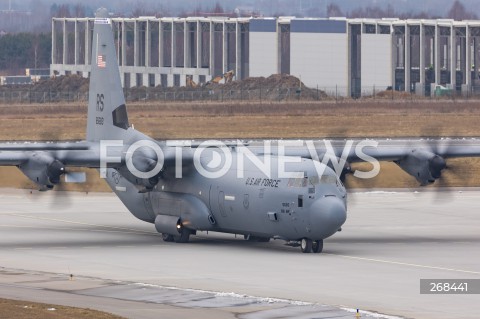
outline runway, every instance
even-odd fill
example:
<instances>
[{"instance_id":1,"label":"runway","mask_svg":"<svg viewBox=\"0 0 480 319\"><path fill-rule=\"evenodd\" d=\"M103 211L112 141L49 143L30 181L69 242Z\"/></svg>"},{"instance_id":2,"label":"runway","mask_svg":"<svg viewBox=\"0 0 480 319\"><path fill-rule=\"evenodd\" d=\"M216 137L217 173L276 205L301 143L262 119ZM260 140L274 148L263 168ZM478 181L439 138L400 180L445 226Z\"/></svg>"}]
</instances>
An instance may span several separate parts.
<instances>
[{"instance_id":1,"label":"runway","mask_svg":"<svg viewBox=\"0 0 480 319\"><path fill-rule=\"evenodd\" d=\"M285 246L284 242L250 243L231 235L201 233L188 244L164 243L152 225L136 220L113 194L68 194L54 197L52 193L31 195L18 190L0 190L0 297L23 299L94 308L133 318L175 318L184 317L207 318L353 318L354 314L345 308L408 318L477 318L480 311L480 295L423 295L419 293L420 279L480 279L480 191L456 191L447 196L443 193L421 192L363 192L350 194L348 219L342 231L325 241L324 254L302 254L299 248ZM362 313L363 318L377 315Z\"/></svg>"}]
</instances>

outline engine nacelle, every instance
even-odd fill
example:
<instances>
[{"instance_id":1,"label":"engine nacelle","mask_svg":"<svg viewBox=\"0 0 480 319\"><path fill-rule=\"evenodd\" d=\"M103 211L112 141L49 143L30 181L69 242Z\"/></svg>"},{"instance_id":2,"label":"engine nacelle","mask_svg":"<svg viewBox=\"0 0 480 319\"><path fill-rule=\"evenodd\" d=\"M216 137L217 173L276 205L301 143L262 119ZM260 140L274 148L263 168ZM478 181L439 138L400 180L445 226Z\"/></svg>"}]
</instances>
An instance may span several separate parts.
<instances>
[{"instance_id":1,"label":"engine nacelle","mask_svg":"<svg viewBox=\"0 0 480 319\"><path fill-rule=\"evenodd\" d=\"M155 221L155 227L157 231L158 232L164 234L175 235L179 235L181 227L182 227L180 217L176 216L161 215L157 215Z\"/></svg>"},{"instance_id":2,"label":"engine nacelle","mask_svg":"<svg viewBox=\"0 0 480 319\"><path fill-rule=\"evenodd\" d=\"M39 186L42 191L51 189L60 182L60 178L65 172L65 167L63 163L53 158L49 155L41 152L33 152L30 157L28 161L17 167L22 171L22 173L26 176L32 181Z\"/></svg>"},{"instance_id":3,"label":"engine nacelle","mask_svg":"<svg viewBox=\"0 0 480 319\"><path fill-rule=\"evenodd\" d=\"M153 205L154 212L157 216L155 223L156 228L160 233L164 233L174 235L178 235L178 226L185 227L191 230L198 230L203 231L214 230L216 226L216 220L205 203L201 200L193 195L187 194L168 192L149 192L150 201Z\"/></svg>"},{"instance_id":4,"label":"engine nacelle","mask_svg":"<svg viewBox=\"0 0 480 319\"><path fill-rule=\"evenodd\" d=\"M401 168L410 175L416 178L422 187L423 186L433 183L437 179L441 177L442 170L446 168L446 162L444 158L438 155L426 150L418 149L413 149L408 155L401 159L394 162Z\"/></svg>"}]
</instances>

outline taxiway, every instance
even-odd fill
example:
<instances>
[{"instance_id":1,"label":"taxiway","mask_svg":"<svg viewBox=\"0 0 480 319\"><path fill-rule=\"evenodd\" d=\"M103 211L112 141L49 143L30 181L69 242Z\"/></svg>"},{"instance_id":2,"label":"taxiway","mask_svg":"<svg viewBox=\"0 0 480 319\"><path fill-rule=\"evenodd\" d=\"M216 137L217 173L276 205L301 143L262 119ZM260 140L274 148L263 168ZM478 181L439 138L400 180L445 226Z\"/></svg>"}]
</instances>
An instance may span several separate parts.
<instances>
[{"instance_id":1,"label":"taxiway","mask_svg":"<svg viewBox=\"0 0 480 319\"><path fill-rule=\"evenodd\" d=\"M285 246L284 242L250 243L231 235L201 233L188 244L164 243L152 225L136 220L113 194L37 194L14 190L0 190L0 297L22 299L94 308L134 318L149 318L162 314L164 318L192 317L203 318L277 318L282 316L307 318L354 317L352 313L342 308L365 310L393 316L412 318L477 318L480 311L480 295L423 295L419 293L420 279L480 279L480 191L455 191L449 194L429 192L359 192L350 195L348 218L343 230L325 241L324 254L302 254L299 248Z\"/></svg>"}]
</instances>

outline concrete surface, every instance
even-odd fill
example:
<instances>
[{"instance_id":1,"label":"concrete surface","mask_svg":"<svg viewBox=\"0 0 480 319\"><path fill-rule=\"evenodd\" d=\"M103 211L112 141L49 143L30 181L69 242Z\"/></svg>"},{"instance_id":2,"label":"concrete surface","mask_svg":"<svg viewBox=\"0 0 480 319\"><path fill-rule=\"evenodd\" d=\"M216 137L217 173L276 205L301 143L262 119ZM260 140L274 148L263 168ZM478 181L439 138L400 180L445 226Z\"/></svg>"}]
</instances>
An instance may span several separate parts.
<instances>
[{"instance_id":1,"label":"concrete surface","mask_svg":"<svg viewBox=\"0 0 480 319\"><path fill-rule=\"evenodd\" d=\"M30 194L24 191L0 190L0 297L6 297L88 307L107 311L133 318L151 318L161 314L163 318L191 317L202 318L277 318L286 316L300 318L353 318L354 314L340 308L359 309L395 316L414 318L477 318L480 311L480 295L419 295L420 278L447 279L480 279L480 234L479 191L441 193L427 192L367 192L350 194L349 215L343 230L325 241L324 254L302 254L299 248L285 246L283 242L251 243L231 235L201 233L188 244L164 243L151 225L137 220L129 214L116 197L110 194ZM75 280L69 281L68 274L73 274Z\"/></svg>"}]
</instances>

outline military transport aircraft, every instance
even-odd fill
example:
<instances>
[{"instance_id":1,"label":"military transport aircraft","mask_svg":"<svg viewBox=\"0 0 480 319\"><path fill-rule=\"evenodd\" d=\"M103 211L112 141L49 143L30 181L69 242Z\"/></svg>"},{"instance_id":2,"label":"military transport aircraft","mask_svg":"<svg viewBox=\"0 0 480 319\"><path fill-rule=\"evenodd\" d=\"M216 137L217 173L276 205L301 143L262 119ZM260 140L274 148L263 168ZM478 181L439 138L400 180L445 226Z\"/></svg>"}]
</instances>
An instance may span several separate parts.
<instances>
[{"instance_id":1,"label":"military transport aircraft","mask_svg":"<svg viewBox=\"0 0 480 319\"><path fill-rule=\"evenodd\" d=\"M59 184L63 174L67 180L71 175L67 169L71 167L84 167L97 169L130 212L139 219L153 224L165 241L185 242L198 231L213 231L244 235L249 240L268 241L272 238L298 243L303 253L322 252L324 239L336 233L347 219L347 192L340 178L349 172L349 162L370 161L375 169L379 161L393 161L424 185L435 182L446 167L445 157L480 156L480 147L467 145L460 140L451 142L446 146L433 146L412 141L394 144L372 145L372 141L356 141L339 144L296 141L286 145L281 141L247 144L239 142L222 142L206 141L199 144L187 142L156 141L136 130L130 125L122 89L111 22L107 10L102 8L97 11L94 26L86 141L70 143L6 143L0 145L0 165L17 167L42 190L48 190Z\"/></svg>"}]
</instances>

